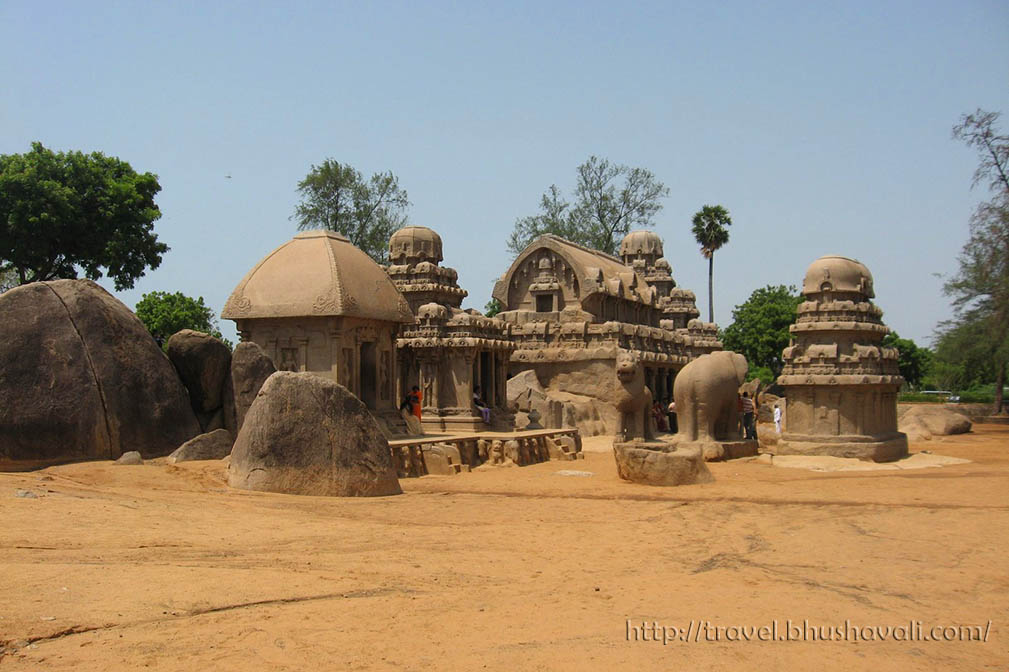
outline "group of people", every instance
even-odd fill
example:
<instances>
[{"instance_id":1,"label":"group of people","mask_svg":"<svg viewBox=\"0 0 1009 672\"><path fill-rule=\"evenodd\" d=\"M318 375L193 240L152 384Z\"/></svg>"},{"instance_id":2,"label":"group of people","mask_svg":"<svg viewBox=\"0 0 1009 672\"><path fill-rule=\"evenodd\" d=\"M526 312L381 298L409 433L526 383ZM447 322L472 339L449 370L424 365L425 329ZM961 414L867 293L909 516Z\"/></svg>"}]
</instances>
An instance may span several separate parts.
<instances>
[{"instance_id":1,"label":"group of people","mask_svg":"<svg viewBox=\"0 0 1009 672\"><path fill-rule=\"evenodd\" d=\"M415 416L419 422L422 416L421 403L423 395L419 387L414 385L404 398L400 405L400 411L405 414ZM491 410L489 406L481 397L481 387L475 386L473 394L473 404L479 412L484 424L491 424Z\"/></svg>"},{"instance_id":2,"label":"group of people","mask_svg":"<svg viewBox=\"0 0 1009 672\"><path fill-rule=\"evenodd\" d=\"M675 400L669 400L668 405L656 400L652 408L652 415L658 431L675 433L678 429ZM737 395L737 409L741 418L742 432L745 439L757 440L755 417L755 404L747 391L740 396ZM779 405L775 404L773 415L776 431L780 435L782 413Z\"/></svg>"},{"instance_id":3,"label":"group of people","mask_svg":"<svg viewBox=\"0 0 1009 672\"><path fill-rule=\"evenodd\" d=\"M651 411L657 431L674 433L678 430L678 426L676 416L676 407L674 399L667 403L656 400L653 404Z\"/></svg>"}]
</instances>

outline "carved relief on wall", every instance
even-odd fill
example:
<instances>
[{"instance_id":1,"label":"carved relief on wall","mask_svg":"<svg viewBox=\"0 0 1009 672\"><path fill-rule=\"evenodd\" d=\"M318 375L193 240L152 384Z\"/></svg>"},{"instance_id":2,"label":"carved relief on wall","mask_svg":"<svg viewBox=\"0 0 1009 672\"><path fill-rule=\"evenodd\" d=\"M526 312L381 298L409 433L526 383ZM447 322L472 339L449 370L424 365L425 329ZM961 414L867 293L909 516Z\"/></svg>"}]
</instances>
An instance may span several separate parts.
<instances>
[{"instance_id":1,"label":"carved relief on wall","mask_svg":"<svg viewBox=\"0 0 1009 672\"><path fill-rule=\"evenodd\" d=\"M318 296L314 301L312 309L314 314L331 314L337 312L337 307L335 297L331 292L327 294Z\"/></svg>"},{"instance_id":2,"label":"carved relief on wall","mask_svg":"<svg viewBox=\"0 0 1009 672\"><path fill-rule=\"evenodd\" d=\"M342 357L341 366L342 372L345 377L342 382L347 389L356 394L356 381L354 373L355 369L354 364L354 348L341 348Z\"/></svg>"},{"instance_id":3,"label":"carved relief on wall","mask_svg":"<svg viewBox=\"0 0 1009 672\"><path fill-rule=\"evenodd\" d=\"M283 371L297 372L301 370L299 362L299 354L297 348L288 348L280 348L280 361L277 369Z\"/></svg>"},{"instance_id":4,"label":"carved relief on wall","mask_svg":"<svg viewBox=\"0 0 1009 672\"><path fill-rule=\"evenodd\" d=\"M382 351L379 364L379 374L380 396L381 400L388 400L390 397L390 382L391 360L391 353L388 351Z\"/></svg>"}]
</instances>

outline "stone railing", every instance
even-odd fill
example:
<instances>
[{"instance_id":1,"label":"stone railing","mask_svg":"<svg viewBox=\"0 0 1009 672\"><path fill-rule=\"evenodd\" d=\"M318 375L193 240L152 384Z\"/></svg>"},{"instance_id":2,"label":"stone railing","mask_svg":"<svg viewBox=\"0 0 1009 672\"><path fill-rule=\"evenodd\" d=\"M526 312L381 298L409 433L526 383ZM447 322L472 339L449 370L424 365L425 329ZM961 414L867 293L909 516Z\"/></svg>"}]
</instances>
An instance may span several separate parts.
<instances>
[{"instance_id":1,"label":"stone railing","mask_svg":"<svg viewBox=\"0 0 1009 672\"><path fill-rule=\"evenodd\" d=\"M576 428L519 431L508 433L490 432L389 440L389 444L394 464L400 477L417 477L430 474L447 475L470 471L479 466L524 466L553 459L572 460L582 457L580 435Z\"/></svg>"}]
</instances>

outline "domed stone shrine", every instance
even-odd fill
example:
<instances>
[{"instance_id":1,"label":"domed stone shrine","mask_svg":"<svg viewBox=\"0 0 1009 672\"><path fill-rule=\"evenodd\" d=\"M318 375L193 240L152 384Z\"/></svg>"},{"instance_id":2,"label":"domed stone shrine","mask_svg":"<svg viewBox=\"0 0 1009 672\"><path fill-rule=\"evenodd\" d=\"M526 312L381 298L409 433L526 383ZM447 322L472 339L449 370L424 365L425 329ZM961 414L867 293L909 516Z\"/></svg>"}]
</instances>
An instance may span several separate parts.
<instances>
[{"instance_id":1,"label":"domed stone shrine","mask_svg":"<svg viewBox=\"0 0 1009 672\"><path fill-rule=\"evenodd\" d=\"M798 306L796 323L790 327L793 343L783 351L784 369L777 382L784 387L788 405L787 426L776 449L777 454L826 455L884 461L892 461L907 455L907 436L897 431L896 401L903 379L899 374L897 349L882 347L881 340L890 331L882 322L882 311L870 301L874 296L872 275L861 262L838 256L824 256L813 262L806 272L802 292L807 300Z\"/></svg>"},{"instance_id":2,"label":"domed stone shrine","mask_svg":"<svg viewBox=\"0 0 1009 672\"><path fill-rule=\"evenodd\" d=\"M221 317L235 321L242 340L256 342L274 362L278 370L312 372L342 384L357 396L378 416L398 417L394 385L396 380L395 337L399 325L415 320L410 307L383 269L341 234L331 231L310 231L301 233L266 256L242 279L226 303Z\"/></svg>"},{"instance_id":3,"label":"domed stone shrine","mask_svg":"<svg viewBox=\"0 0 1009 672\"><path fill-rule=\"evenodd\" d=\"M656 289L656 302L662 313L661 325L668 329L679 329L686 328L690 321L700 317L694 292L676 287L676 283L672 276L672 268L668 261L663 258L663 246L661 238L653 231L639 230L629 233L622 241L620 247L620 256L624 263L642 275L646 283Z\"/></svg>"}]
</instances>

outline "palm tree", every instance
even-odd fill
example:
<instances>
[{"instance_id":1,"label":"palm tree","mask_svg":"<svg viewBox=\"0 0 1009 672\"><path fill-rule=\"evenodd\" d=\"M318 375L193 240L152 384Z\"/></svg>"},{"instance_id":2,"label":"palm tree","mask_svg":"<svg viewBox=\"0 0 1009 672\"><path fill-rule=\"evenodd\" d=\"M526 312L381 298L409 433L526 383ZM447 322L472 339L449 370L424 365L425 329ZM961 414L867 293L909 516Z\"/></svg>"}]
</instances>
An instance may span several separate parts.
<instances>
[{"instance_id":1,"label":"palm tree","mask_svg":"<svg viewBox=\"0 0 1009 672\"><path fill-rule=\"evenodd\" d=\"M721 206L712 206L706 205L692 217L692 231L698 243L701 247L701 254L709 260L709 322L714 322L713 311L713 253L729 241L729 233L726 227L730 226L732 222L727 210Z\"/></svg>"}]
</instances>

